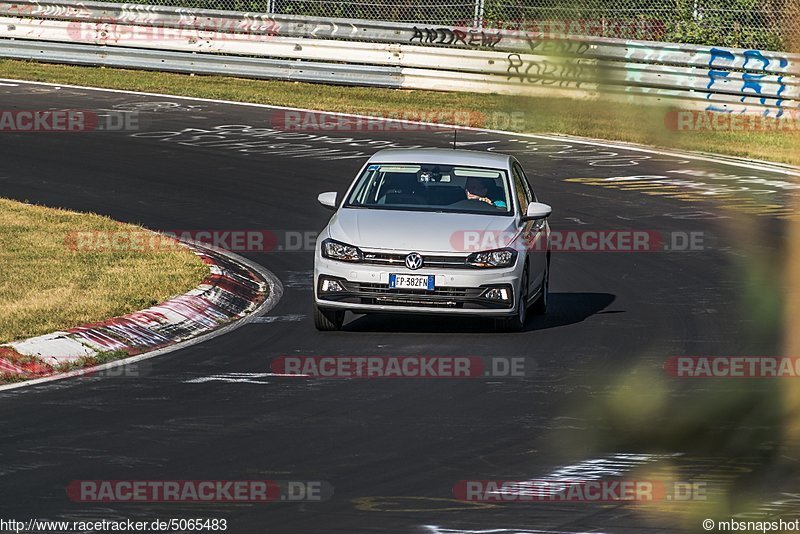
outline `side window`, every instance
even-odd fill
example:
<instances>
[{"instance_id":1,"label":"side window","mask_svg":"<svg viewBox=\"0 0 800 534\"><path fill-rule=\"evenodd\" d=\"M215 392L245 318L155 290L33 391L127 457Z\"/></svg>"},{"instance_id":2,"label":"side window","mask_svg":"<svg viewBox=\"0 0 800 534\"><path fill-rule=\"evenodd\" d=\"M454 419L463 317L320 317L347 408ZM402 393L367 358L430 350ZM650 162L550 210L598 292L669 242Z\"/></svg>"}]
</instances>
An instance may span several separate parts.
<instances>
[{"instance_id":1,"label":"side window","mask_svg":"<svg viewBox=\"0 0 800 534\"><path fill-rule=\"evenodd\" d=\"M532 198L534 202L538 202L538 198L533 187L527 177L527 176L522 168L520 166L520 172L521 172L524 183L529 189Z\"/></svg>"},{"instance_id":2,"label":"side window","mask_svg":"<svg viewBox=\"0 0 800 534\"><path fill-rule=\"evenodd\" d=\"M524 171L520 165L515 163L514 165L516 172L520 174L523 185L527 190L529 199L534 202L538 202L538 199L533 188L530 183Z\"/></svg>"},{"instance_id":3,"label":"side window","mask_svg":"<svg viewBox=\"0 0 800 534\"><path fill-rule=\"evenodd\" d=\"M521 215L524 215L533 199L530 189L520 167L515 163L512 168L514 185L518 199L519 199Z\"/></svg>"}]
</instances>

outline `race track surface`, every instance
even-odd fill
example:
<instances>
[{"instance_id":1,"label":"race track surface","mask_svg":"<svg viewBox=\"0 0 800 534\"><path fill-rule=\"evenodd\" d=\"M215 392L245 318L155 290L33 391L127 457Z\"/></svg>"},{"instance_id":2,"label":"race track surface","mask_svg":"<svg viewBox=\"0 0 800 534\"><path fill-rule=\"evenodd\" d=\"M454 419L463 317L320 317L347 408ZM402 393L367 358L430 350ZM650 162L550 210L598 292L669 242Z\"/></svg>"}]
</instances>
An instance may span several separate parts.
<instances>
[{"instance_id":1,"label":"race track surface","mask_svg":"<svg viewBox=\"0 0 800 534\"><path fill-rule=\"evenodd\" d=\"M313 251L242 252L277 275L286 291L269 318L203 344L149 360L145 376L70 379L0 393L0 517L21 519L227 518L230 532L453 532L701 532L702 503L477 503L455 500L452 487L459 480L672 476L680 480L706 483L710 501L732 515L748 511L766 519L766 503L789 500L798 458L784 458L792 443L781 419L782 383L766 380L691 380L669 377L662 368L668 357L682 355L779 355L783 333L779 269L787 238L786 212L796 178L742 167L629 150L492 133L461 132L460 147L516 154L525 167L541 201L552 205L554 230L648 230L666 237L697 232L703 239L702 250L633 252L553 252L550 311L546 317L532 319L522 334L496 334L481 320L370 316L352 318L341 333L317 333L311 319ZM0 86L2 109L82 109L138 112L140 131L76 133L0 133L0 196L82 211L92 211L157 230L270 230L278 235L320 232L331 214L316 203L318 192L344 191L368 155L383 147L448 146L451 133L426 131L327 132L258 136L271 126L274 109L21 83ZM256 504L90 503L70 501L64 489L74 480L281 480L327 480L334 496L325 502ZM272 359L288 355L436 355L524 357L532 374L517 379L309 379L268 376ZM651 177L651 187L607 178ZM792 512L793 503L772 508Z\"/></svg>"}]
</instances>

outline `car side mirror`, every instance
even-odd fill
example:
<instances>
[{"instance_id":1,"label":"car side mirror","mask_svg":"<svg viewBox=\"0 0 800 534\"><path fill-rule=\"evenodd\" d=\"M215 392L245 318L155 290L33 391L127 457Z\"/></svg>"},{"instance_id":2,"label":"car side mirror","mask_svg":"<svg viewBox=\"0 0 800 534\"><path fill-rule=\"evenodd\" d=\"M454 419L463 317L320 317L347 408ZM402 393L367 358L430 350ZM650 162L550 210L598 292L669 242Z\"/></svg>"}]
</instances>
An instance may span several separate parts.
<instances>
[{"instance_id":1,"label":"car side mirror","mask_svg":"<svg viewBox=\"0 0 800 534\"><path fill-rule=\"evenodd\" d=\"M337 192L327 192L321 193L318 197L318 202L323 206L327 208L335 210L337 206Z\"/></svg>"},{"instance_id":2,"label":"car side mirror","mask_svg":"<svg viewBox=\"0 0 800 534\"><path fill-rule=\"evenodd\" d=\"M542 219L546 218L550 216L552 212L552 208L548 205L542 203L534 202L528 205L528 207L524 216L521 217L521 222L525 222L533 220Z\"/></svg>"}]
</instances>

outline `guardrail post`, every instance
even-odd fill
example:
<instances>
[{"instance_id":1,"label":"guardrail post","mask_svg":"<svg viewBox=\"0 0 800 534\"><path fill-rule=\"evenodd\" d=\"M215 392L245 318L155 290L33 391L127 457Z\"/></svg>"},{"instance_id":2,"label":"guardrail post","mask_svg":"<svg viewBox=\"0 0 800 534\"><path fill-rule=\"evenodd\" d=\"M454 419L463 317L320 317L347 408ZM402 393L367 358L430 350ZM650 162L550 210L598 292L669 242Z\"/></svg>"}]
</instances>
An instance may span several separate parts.
<instances>
[{"instance_id":1,"label":"guardrail post","mask_svg":"<svg viewBox=\"0 0 800 534\"><path fill-rule=\"evenodd\" d=\"M474 16L473 27L482 28L484 24L485 8L485 0L475 0Z\"/></svg>"}]
</instances>

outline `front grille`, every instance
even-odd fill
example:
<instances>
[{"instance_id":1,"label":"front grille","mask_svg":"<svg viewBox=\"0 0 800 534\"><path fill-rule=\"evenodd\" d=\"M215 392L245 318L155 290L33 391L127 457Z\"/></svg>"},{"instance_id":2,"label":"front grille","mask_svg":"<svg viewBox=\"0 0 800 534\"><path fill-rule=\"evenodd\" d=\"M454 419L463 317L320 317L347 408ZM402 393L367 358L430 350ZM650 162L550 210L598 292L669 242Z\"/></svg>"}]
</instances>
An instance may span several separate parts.
<instances>
[{"instance_id":1,"label":"front grille","mask_svg":"<svg viewBox=\"0 0 800 534\"><path fill-rule=\"evenodd\" d=\"M510 308L513 301L505 302L492 301L481 296L489 289L485 287L438 287L432 290L420 289L391 288L386 284L348 281L343 279L337 279L344 288L343 292L322 294L321 298L337 302L370 305L395 306L408 306L434 308L473 309L495 309Z\"/></svg>"},{"instance_id":2,"label":"front grille","mask_svg":"<svg viewBox=\"0 0 800 534\"><path fill-rule=\"evenodd\" d=\"M460 303L453 301L439 301L421 300L410 298L401 298L389 296L385 297L379 297L374 299L376 304L385 305L402 306L423 307L446 308L458 308L462 307ZM362 301L362 303L370 304L372 302L366 302Z\"/></svg>"},{"instance_id":3,"label":"front grille","mask_svg":"<svg viewBox=\"0 0 800 534\"><path fill-rule=\"evenodd\" d=\"M476 288L460 288L448 287L436 288L433 290L405 289L391 288L384 284L361 283L356 284L357 290L365 294L377 296L392 295L426 296L449 297L476 297L483 293L484 289Z\"/></svg>"},{"instance_id":4,"label":"front grille","mask_svg":"<svg viewBox=\"0 0 800 534\"><path fill-rule=\"evenodd\" d=\"M456 308L473 307L477 302L481 302L481 295L487 290L483 288L473 288L443 287L430 290L391 288L384 284L365 283L347 283L348 290L353 290L362 304L371 304L401 306L410 306L440 308Z\"/></svg>"},{"instance_id":5,"label":"front grille","mask_svg":"<svg viewBox=\"0 0 800 534\"><path fill-rule=\"evenodd\" d=\"M434 267L454 269L469 269L474 267L466 263L467 255L455 256L431 255L422 254L424 264L422 268L429 267ZM362 263L374 265L395 265L404 266L407 254L378 253L366 252Z\"/></svg>"}]
</instances>

